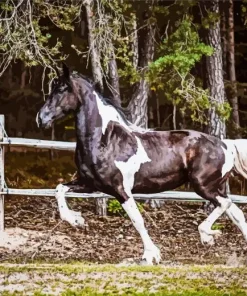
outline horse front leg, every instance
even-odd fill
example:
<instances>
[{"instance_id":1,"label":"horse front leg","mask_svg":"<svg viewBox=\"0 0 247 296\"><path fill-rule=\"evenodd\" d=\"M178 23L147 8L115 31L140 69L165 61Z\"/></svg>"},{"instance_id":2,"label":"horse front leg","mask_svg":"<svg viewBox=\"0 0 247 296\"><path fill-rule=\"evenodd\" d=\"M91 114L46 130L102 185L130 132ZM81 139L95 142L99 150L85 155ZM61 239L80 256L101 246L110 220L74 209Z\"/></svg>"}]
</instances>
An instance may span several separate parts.
<instances>
[{"instance_id":1,"label":"horse front leg","mask_svg":"<svg viewBox=\"0 0 247 296\"><path fill-rule=\"evenodd\" d=\"M92 193L93 191L81 184L78 179L74 180L67 183L57 185L55 195L58 204L58 208L60 216L61 219L68 222L70 224L75 227L77 226L82 227L85 223L85 221L80 212L77 212L69 209L65 198L65 193L70 191L77 192Z\"/></svg>"},{"instance_id":2,"label":"horse front leg","mask_svg":"<svg viewBox=\"0 0 247 296\"><path fill-rule=\"evenodd\" d=\"M125 202L121 202L123 208L126 212L131 220L134 226L140 235L143 243L144 248L144 252L141 260L145 260L147 265L153 265L153 261L154 261L158 264L160 263L161 257L159 248L153 243L144 224L144 221L142 216L131 193L128 193L128 197L124 192L122 196L123 197L124 197Z\"/></svg>"}]
</instances>

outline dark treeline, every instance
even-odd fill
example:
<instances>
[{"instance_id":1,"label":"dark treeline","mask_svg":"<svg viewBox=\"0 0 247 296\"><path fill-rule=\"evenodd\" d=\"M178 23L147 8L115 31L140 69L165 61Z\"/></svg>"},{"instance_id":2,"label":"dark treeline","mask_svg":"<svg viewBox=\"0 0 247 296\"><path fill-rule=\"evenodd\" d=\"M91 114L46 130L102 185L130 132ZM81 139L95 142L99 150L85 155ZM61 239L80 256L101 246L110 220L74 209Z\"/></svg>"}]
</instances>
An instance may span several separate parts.
<instances>
[{"instance_id":1,"label":"dark treeline","mask_svg":"<svg viewBox=\"0 0 247 296\"><path fill-rule=\"evenodd\" d=\"M60 66L59 61L63 58L72 69L90 77L98 82L100 91L106 96L118 101L132 112L129 119L141 125L165 129L191 128L229 137L246 137L246 84L247 78L246 45L246 1L103 1L41 1L16 1L15 7L11 0L1 1L0 55L1 63L0 99L1 113L6 115L7 132L11 136L37 138L51 138L51 130L41 131L37 129L35 121L36 113L42 103L50 81L55 73L55 65ZM55 125L55 138L65 140L74 138L73 121L69 119Z\"/></svg>"}]
</instances>

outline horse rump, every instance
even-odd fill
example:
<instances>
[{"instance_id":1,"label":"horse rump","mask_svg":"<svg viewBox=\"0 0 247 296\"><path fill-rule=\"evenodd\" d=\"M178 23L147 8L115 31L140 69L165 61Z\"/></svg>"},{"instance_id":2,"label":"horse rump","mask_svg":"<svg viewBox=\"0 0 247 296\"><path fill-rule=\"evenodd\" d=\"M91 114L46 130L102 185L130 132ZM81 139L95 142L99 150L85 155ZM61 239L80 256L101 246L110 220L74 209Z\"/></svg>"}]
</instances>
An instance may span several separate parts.
<instances>
[{"instance_id":1,"label":"horse rump","mask_svg":"<svg viewBox=\"0 0 247 296\"><path fill-rule=\"evenodd\" d=\"M227 145L227 149L229 149L233 152L234 158L234 167L235 171L246 179L247 179L247 139L237 139L233 140L227 139L223 139L225 140L221 140Z\"/></svg>"}]
</instances>

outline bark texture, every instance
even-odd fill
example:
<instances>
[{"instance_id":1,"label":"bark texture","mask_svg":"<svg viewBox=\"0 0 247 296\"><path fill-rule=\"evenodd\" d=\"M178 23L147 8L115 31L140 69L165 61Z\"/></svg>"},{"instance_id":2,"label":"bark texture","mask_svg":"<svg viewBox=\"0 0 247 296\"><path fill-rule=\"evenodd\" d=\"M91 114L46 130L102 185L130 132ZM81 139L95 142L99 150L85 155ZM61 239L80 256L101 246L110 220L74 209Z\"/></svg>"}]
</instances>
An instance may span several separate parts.
<instances>
[{"instance_id":1,"label":"bark texture","mask_svg":"<svg viewBox=\"0 0 247 296\"><path fill-rule=\"evenodd\" d=\"M94 20L93 5L93 1L91 0L85 0L84 3L86 10L87 19L88 27L88 39L90 51L91 59L92 70L94 79L94 81L98 83L101 90L102 92L103 90L103 77L101 69L100 59L99 54L97 48L97 44L96 44L93 32L94 27Z\"/></svg>"},{"instance_id":2,"label":"bark texture","mask_svg":"<svg viewBox=\"0 0 247 296\"><path fill-rule=\"evenodd\" d=\"M113 97L114 101L120 106L121 106L121 100L120 93L119 80L118 69L115 56L114 50L112 45L111 44L112 52L112 57L110 61L109 62L109 69L110 83L110 87Z\"/></svg>"},{"instance_id":3,"label":"bark texture","mask_svg":"<svg viewBox=\"0 0 247 296\"><path fill-rule=\"evenodd\" d=\"M150 89L148 83L144 78L145 74L145 69L148 65L148 63L152 61L154 56L154 47L155 25L149 22L146 27L146 35L144 48L142 54L140 61L140 66L142 70L142 77L138 83L131 99L128 106L128 110L130 111L130 121L142 127L147 128L148 124L148 112L147 108L148 104L148 97ZM134 60L136 64L136 59L134 59Z\"/></svg>"},{"instance_id":4,"label":"bark texture","mask_svg":"<svg viewBox=\"0 0 247 296\"><path fill-rule=\"evenodd\" d=\"M231 115L232 122L234 129L236 132L234 134L236 139L237 138L241 138L241 135L239 130L240 126L238 102L237 91L237 86L235 66L235 48L234 27L234 5L233 0L229 0L228 11L228 69L230 85L229 101L231 105L232 109L232 117Z\"/></svg>"},{"instance_id":5,"label":"bark texture","mask_svg":"<svg viewBox=\"0 0 247 296\"><path fill-rule=\"evenodd\" d=\"M223 104L226 98L224 83L223 74L223 70L222 51L221 42L220 21L218 21L213 24L210 27L206 32L205 39L206 43L211 46L214 50L214 54L206 58L206 66L207 74L206 76L207 86L209 89L211 98L218 103ZM226 138L226 127L225 122L221 120L220 116L216 112L216 111L213 107L209 112L209 123L206 129L206 132L219 138ZM204 0L200 2L203 13L205 13L204 17L207 17L207 13L212 13L219 14L219 0L208 1ZM214 207L210 202L206 202L203 206L204 211L209 214Z\"/></svg>"},{"instance_id":6,"label":"bark texture","mask_svg":"<svg viewBox=\"0 0 247 296\"><path fill-rule=\"evenodd\" d=\"M214 54L206 58L207 78L207 83L210 93L212 99L218 103L223 104L226 98L225 91L223 76L222 48L221 47L220 21L217 21L207 30L206 39L207 44L214 48ZM216 111L213 107L209 112L209 123L207 128L207 132L212 135L222 138L220 137L226 138L226 127L225 122L221 120L220 116L216 112ZM218 14L219 12L219 1L217 0L212 1L202 1L201 4L203 5L204 11L206 11Z\"/></svg>"},{"instance_id":7,"label":"bark texture","mask_svg":"<svg viewBox=\"0 0 247 296\"><path fill-rule=\"evenodd\" d=\"M221 39L222 49L223 67L223 75L224 79L228 79L227 74L227 35L227 4L229 3L225 3L229 0L223 0L223 1L218 4L220 4L221 18L220 27L221 25Z\"/></svg>"},{"instance_id":8,"label":"bark texture","mask_svg":"<svg viewBox=\"0 0 247 296\"><path fill-rule=\"evenodd\" d=\"M93 32L93 28L95 27L94 23L93 2L92 0L85 0L84 3L86 10L87 19L88 27L88 39L90 51L92 69L94 80L99 86L101 91L103 92L103 75L101 69L100 61L100 57L97 48L97 44L96 44ZM107 201L106 197L101 199L97 199L95 200L96 204L96 214L100 216L106 216L107 214Z\"/></svg>"}]
</instances>

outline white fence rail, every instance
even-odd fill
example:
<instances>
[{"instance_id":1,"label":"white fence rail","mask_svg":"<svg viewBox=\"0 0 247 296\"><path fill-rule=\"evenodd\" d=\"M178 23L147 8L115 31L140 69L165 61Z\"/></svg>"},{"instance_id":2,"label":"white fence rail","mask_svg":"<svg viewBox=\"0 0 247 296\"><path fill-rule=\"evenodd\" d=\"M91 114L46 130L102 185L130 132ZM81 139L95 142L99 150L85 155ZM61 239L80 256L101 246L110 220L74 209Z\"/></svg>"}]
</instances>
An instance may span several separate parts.
<instances>
[{"instance_id":1,"label":"white fence rail","mask_svg":"<svg viewBox=\"0 0 247 296\"><path fill-rule=\"evenodd\" d=\"M6 145L17 146L22 146L35 148L48 149L64 150L69 151L74 151L76 146L76 142L52 141L31 139L19 138L7 137L4 127L4 115L0 115L0 232L4 230L4 196L8 194L9 195L43 196L55 196L55 189L14 189L5 187L4 174L4 148ZM165 191L165 192L153 194L134 194L135 199L158 199L178 201L195 202L201 202L206 201L194 192L170 191ZM101 193L86 194L74 193L66 193L66 197L85 198L112 198L114 197ZM247 196L235 195L229 195L233 202L238 203L247 203Z\"/></svg>"}]
</instances>

